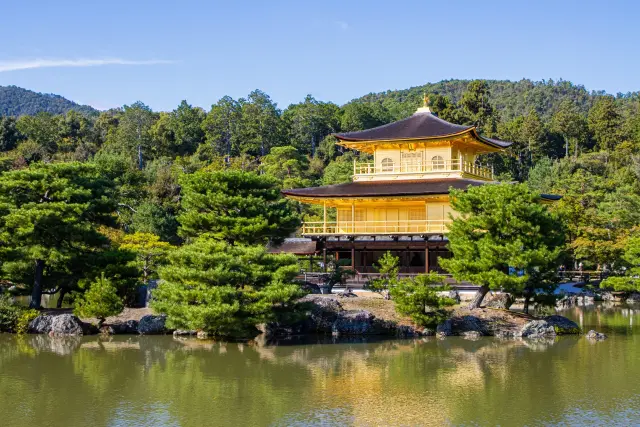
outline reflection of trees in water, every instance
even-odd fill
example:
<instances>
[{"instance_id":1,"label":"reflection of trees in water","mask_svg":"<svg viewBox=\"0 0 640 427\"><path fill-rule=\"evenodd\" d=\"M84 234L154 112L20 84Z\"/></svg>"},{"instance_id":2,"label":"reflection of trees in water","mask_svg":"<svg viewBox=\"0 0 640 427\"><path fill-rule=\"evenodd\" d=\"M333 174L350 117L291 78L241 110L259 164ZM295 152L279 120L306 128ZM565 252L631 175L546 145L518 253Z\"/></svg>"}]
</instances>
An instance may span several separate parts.
<instances>
[{"instance_id":1,"label":"reflection of trees in water","mask_svg":"<svg viewBox=\"0 0 640 427\"><path fill-rule=\"evenodd\" d=\"M593 329L609 334L624 335L634 335L634 328L640 324L640 304L628 304L606 301L592 306L582 307L574 307L560 312L560 314L569 317L576 322L586 331Z\"/></svg>"},{"instance_id":2,"label":"reflection of trees in water","mask_svg":"<svg viewBox=\"0 0 640 427\"><path fill-rule=\"evenodd\" d=\"M596 393L614 398L627 390L626 385L640 373L637 363L638 335L593 345L584 338L570 337L547 341L481 339L475 342L458 338L390 341L325 345L275 346L190 340L175 340L171 337L115 337L106 341L93 337L76 340L54 341L46 337L0 337L0 366L4 375L0 385L0 412L12 414L15 425L108 425L123 416L123 410L150 411L181 426L294 424L314 415L329 423L379 425L464 423L474 420L480 424L536 424L553 421L583 398L589 400ZM17 402L20 410L16 411L11 402Z\"/></svg>"}]
</instances>

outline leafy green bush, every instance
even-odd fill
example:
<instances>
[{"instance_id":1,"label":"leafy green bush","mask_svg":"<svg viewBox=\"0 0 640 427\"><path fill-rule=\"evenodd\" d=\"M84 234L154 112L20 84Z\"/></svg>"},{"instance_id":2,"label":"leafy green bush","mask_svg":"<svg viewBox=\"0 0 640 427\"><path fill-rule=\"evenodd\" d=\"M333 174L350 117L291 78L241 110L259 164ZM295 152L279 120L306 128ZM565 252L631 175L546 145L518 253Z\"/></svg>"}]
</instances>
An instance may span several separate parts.
<instances>
[{"instance_id":1,"label":"leafy green bush","mask_svg":"<svg viewBox=\"0 0 640 427\"><path fill-rule=\"evenodd\" d=\"M25 334L28 332L29 324L32 320L39 316L39 311L34 309L25 309L20 312L15 325L15 332L19 334Z\"/></svg>"},{"instance_id":2,"label":"leafy green bush","mask_svg":"<svg viewBox=\"0 0 640 427\"><path fill-rule=\"evenodd\" d=\"M20 313L22 309L12 301L14 300L8 295L0 295L0 332L14 332Z\"/></svg>"},{"instance_id":3,"label":"leafy green bush","mask_svg":"<svg viewBox=\"0 0 640 427\"><path fill-rule=\"evenodd\" d=\"M117 294L117 289L110 280L104 277L104 272L101 277L92 282L89 288L82 297L78 298L74 311L75 314L80 317L96 317L99 322L99 328L107 317L119 314L123 310L124 306L122 300Z\"/></svg>"},{"instance_id":4,"label":"leafy green bush","mask_svg":"<svg viewBox=\"0 0 640 427\"><path fill-rule=\"evenodd\" d=\"M395 303L396 311L402 314L410 316L415 323L422 326L432 326L446 319L447 313L442 308L455 304L455 300L438 293L449 289L448 288L441 277L434 273L419 275L412 279L405 279L398 281L397 285L390 290L392 296Z\"/></svg>"}]
</instances>

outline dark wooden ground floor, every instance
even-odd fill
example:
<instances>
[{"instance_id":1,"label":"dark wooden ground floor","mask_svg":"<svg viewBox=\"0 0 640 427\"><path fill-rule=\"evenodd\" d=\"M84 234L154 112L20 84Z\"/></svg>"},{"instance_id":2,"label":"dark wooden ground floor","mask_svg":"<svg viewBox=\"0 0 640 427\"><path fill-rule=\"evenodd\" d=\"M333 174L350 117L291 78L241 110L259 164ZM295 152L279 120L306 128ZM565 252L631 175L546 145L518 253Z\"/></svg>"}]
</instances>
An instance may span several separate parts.
<instances>
[{"instance_id":1,"label":"dark wooden ground floor","mask_svg":"<svg viewBox=\"0 0 640 427\"><path fill-rule=\"evenodd\" d=\"M439 258L447 258L452 256L446 246L448 242L444 240L433 241L429 240L372 240L368 241L358 240L326 240L322 239L317 241L317 250L325 266L331 260L341 261L341 265L347 265L359 273L376 273L376 261L388 251L399 258L400 268L400 273L411 273L416 274L428 272L443 272L439 264Z\"/></svg>"}]
</instances>

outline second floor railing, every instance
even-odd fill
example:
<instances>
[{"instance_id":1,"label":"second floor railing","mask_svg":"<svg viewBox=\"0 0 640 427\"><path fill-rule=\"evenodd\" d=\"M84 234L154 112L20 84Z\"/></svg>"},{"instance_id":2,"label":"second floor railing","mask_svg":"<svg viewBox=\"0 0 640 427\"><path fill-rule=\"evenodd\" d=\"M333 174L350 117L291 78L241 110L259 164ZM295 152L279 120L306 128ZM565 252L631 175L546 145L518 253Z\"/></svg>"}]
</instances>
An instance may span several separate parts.
<instances>
[{"instance_id":1,"label":"second floor railing","mask_svg":"<svg viewBox=\"0 0 640 427\"><path fill-rule=\"evenodd\" d=\"M439 219L435 220L400 220L378 221L368 221L308 222L303 223L302 228L302 234L306 236L333 235L392 235L401 234L405 235L418 234L435 234L446 233L451 220L447 219Z\"/></svg>"},{"instance_id":2,"label":"second floor railing","mask_svg":"<svg viewBox=\"0 0 640 427\"><path fill-rule=\"evenodd\" d=\"M484 167L478 166L473 163L457 160L428 161L426 162L406 162L383 165L377 165L374 163L360 163L354 162L354 175L395 174L435 174L453 172L463 172L487 179L493 179L493 174L491 169Z\"/></svg>"}]
</instances>

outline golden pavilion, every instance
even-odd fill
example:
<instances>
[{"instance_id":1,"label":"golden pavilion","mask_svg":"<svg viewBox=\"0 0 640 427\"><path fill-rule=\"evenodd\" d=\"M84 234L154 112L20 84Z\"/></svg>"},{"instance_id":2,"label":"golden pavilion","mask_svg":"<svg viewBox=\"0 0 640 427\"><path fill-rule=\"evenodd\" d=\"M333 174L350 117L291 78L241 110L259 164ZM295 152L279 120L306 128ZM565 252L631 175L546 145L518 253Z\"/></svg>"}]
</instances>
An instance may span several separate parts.
<instances>
[{"instance_id":1,"label":"golden pavilion","mask_svg":"<svg viewBox=\"0 0 640 427\"><path fill-rule=\"evenodd\" d=\"M450 206L449 193L450 188L462 189L494 182L492 170L478 165L478 155L501 151L512 143L480 136L475 126L457 125L441 119L432 113L425 95L424 105L408 118L367 130L335 134L340 146L373 155L373 162L359 163L354 161L352 182L344 184L284 190L284 196L306 203L323 206L323 221L303 223L301 234L317 244L317 251L322 253L326 261L327 253L337 259L350 259L352 268L361 273L375 272L374 262L388 250L400 257L401 273L416 273L439 271L438 258L448 256L446 234L452 217L456 215Z\"/></svg>"}]
</instances>

